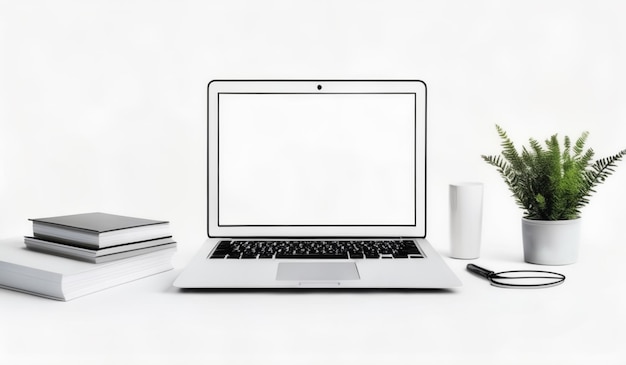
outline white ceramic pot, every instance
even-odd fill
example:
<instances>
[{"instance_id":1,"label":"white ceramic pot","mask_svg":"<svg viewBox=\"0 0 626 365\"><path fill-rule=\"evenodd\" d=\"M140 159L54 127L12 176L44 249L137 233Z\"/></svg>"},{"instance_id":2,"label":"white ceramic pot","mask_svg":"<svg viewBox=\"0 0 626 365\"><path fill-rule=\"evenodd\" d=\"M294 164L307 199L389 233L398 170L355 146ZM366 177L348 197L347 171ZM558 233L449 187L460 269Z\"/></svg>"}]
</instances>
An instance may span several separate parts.
<instances>
[{"instance_id":1,"label":"white ceramic pot","mask_svg":"<svg viewBox=\"0 0 626 365\"><path fill-rule=\"evenodd\" d=\"M581 219L553 221L531 220L522 217L522 230L524 253L524 258L526 262L535 264L548 265L565 265L575 263L577 260L580 242L580 229Z\"/></svg>"}]
</instances>

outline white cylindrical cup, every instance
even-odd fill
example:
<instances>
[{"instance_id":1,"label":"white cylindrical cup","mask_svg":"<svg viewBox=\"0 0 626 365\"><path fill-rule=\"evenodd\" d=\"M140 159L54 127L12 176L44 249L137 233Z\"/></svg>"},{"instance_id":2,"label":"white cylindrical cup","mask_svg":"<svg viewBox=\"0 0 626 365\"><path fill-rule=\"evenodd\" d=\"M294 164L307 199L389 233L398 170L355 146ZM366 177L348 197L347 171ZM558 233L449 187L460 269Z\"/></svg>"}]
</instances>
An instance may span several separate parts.
<instances>
[{"instance_id":1,"label":"white cylindrical cup","mask_svg":"<svg viewBox=\"0 0 626 365\"><path fill-rule=\"evenodd\" d=\"M450 254L452 258L465 259L477 259L480 255L481 234L482 226L482 216L483 184L479 182L463 182L465 183L450 184L449 188L450 222Z\"/></svg>"}]
</instances>

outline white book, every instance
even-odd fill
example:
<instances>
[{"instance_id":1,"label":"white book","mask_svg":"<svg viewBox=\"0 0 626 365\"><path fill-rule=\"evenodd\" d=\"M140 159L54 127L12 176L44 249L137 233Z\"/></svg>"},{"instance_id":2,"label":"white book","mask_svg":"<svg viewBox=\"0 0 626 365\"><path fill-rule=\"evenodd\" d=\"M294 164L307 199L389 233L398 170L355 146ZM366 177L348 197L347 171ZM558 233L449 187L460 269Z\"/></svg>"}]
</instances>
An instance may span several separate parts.
<instances>
[{"instance_id":1,"label":"white book","mask_svg":"<svg viewBox=\"0 0 626 365\"><path fill-rule=\"evenodd\" d=\"M177 249L171 248L128 258L99 264L89 263L33 251L26 248L21 237L13 239L0 240L0 286L10 289L59 300L67 301L75 298L172 269L172 258Z\"/></svg>"}]
</instances>

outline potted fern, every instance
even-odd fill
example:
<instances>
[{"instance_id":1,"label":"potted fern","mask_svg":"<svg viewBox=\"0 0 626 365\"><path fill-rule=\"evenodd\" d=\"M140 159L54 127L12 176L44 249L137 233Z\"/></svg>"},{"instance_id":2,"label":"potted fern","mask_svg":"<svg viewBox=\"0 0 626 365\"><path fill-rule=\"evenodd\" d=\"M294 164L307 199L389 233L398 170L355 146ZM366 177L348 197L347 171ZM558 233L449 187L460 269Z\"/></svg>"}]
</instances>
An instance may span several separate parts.
<instances>
[{"instance_id":1,"label":"potted fern","mask_svg":"<svg viewBox=\"0 0 626 365\"><path fill-rule=\"evenodd\" d=\"M556 134L547 139L544 146L534 139L529 139L529 148L523 147L519 152L507 134L500 126L495 125L503 148L500 156L480 156L489 164L497 168L519 206L525 211L522 220L522 231L525 262L549 265L562 265L576 262L578 253L581 209L589 203L590 195L595 192L594 188L605 181L614 171L616 164L626 153L626 149L612 156L593 161L594 150L584 148L589 132L585 132L573 143L566 135L561 146Z\"/></svg>"}]
</instances>

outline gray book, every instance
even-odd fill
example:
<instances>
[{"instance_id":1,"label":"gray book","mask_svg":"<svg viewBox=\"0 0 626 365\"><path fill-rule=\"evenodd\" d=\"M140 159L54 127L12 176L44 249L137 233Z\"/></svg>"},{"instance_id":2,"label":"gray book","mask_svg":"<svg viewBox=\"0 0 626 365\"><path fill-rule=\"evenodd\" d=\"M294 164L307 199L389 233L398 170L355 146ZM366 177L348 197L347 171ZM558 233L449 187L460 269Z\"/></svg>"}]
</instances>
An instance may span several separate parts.
<instances>
[{"instance_id":1,"label":"gray book","mask_svg":"<svg viewBox=\"0 0 626 365\"><path fill-rule=\"evenodd\" d=\"M167 221L131 217L96 212L45 218L30 219L33 223L33 234L35 238L61 243L66 243L86 248L102 248L171 236L169 225Z\"/></svg>"},{"instance_id":2,"label":"gray book","mask_svg":"<svg viewBox=\"0 0 626 365\"><path fill-rule=\"evenodd\" d=\"M24 242L27 248L37 251L56 255L93 263L102 263L126 258L160 250L176 247L176 242L170 237L144 241L98 249L92 249L54 242L44 240L32 237L25 237Z\"/></svg>"}]
</instances>

